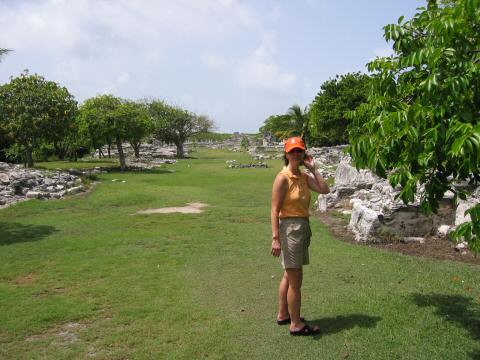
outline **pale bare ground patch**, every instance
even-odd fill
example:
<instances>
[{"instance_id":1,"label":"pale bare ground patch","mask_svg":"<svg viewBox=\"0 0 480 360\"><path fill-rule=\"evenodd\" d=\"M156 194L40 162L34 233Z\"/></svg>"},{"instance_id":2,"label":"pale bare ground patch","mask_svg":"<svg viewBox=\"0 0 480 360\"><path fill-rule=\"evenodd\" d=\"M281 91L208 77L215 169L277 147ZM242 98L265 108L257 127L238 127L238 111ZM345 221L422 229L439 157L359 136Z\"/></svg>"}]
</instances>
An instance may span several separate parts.
<instances>
[{"instance_id":1,"label":"pale bare ground patch","mask_svg":"<svg viewBox=\"0 0 480 360\"><path fill-rule=\"evenodd\" d=\"M70 322L54 326L43 331L41 333L33 334L25 338L25 342L38 343L48 343L48 348L54 353L58 349L65 349L74 345L81 346L84 352L83 358L98 358L102 359L111 358L112 351L116 349L111 347L111 345L103 344L102 339L101 332L92 335L88 332L95 332L99 329L104 329L108 327L113 317L112 312L110 308L102 308L97 310L99 316L95 318L86 319L80 322Z\"/></svg>"},{"instance_id":2,"label":"pale bare ground patch","mask_svg":"<svg viewBox=\"0 0 480 360\"><path fill-rule=\"evenodd\" d=\"M14 279L13 281L15 285L29 285L35 282L37 277L37 274L33 272L26 275L20 276Z\"/></svg>"},{"instance_id":3,"label":"pale bare ground patch","mask_svg":"<svg viewBox=\"0 0 480 360\"><path fill-rule=\"evenodd\" d=\"M79 337L81 333L87 331L87 326L84 324L76 322L68 322L58 327L51 329L49 329L42 333L38 334L32 335L26 338L26 341L35 341L42 340L51 339L51 343L55 345L68 345L79 341Z\"/></svg>"},{"instance_id":4,"label":"pale bare ground patch","mask_svg":"<svg viewBox=\"0 0 480 360\"><path fill-rule=\"evenodd\" d=\"M190 203L185 206L181 207L171 207L151 209L141 210L136 213L139 214L158 214L175 213L175 212L188 214L193 213L199 213L203 212L203 208L207 207L209 205L204 203L196 202L192 202L194 203Z\"/></svg>"}]
</instances>

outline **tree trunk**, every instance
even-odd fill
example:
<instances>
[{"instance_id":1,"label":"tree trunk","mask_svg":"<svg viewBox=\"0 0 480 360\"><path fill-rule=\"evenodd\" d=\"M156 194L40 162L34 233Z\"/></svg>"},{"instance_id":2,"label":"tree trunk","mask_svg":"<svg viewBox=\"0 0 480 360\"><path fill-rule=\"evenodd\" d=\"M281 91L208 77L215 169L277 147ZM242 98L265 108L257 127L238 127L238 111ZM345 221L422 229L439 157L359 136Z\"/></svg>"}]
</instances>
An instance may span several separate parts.
<instances>
[{"instance_id":1,"label":"tree trunk","mask_svg":"<svg viewBox=\"0 0 480 360\"><path fill-rule=\"evenodd\" d=\"M53 145L55 150L55 154L58 156L59 160L64 160L67 153L67 150L65 144L61 142L60 143L56 142L54 142Z\"/></svg>"},{"instance_id":2,"label":"tree trunk","mask_svg":"<svg viewBox=\"0 0 480 360\"><path fill-rule=\"evenodd\" d=\"M101 149L101 147L98 148L99 158L100 158L104 157L103 153Z\"/></svg>"},{"instance_id":3,"label":"tree trunk","mask_svg":"<svg viewBox=\"0 0 480 360\"><path fill-rule=\"evenodd\" d=\"M122 173L124 170L125 172L126 166L125 158L122 146L122 141L121 143L120 138L116 137L116 142L118 153L120 164L121 169Z\"/></svg>"},{"instance_id":4,"label":"tree trunk","mask_svg":"<svg viewBox=\"0 0 480 360\"><path fill-rule=\"evenodd\" d=\"M111 158L111 145L109 142L107 151L108 153L108 158ZM118 143L117 146L118 148Z\"/></svg>"},{"instance_id":5,"label":"tree trunk","mask_svg":"<svg viewBox=\"0 0 480 360\"><path fill-rule=\"evenodd\" d=\"M184 153L183 142L178 142L177 144L176 142L177 154L177 158L184 158Z\"/></svg>"},{"instance_id":6,"label":"tree trunk","mask_svg":"<svg viewBox=\"0 0 480 360\"><path fill-rule=\"evenodd\" d=\"M140 143L131 143L132 146L134 150L134 154L135 158L139 159L138 158L140 157L139 153Z\"/></svg>"},{"instance_id":7,"label":"tree trunk","mask_svg":"<svg viewBox=\"0 0 480 360\"><path fill-rule=\"evenodd\" d=\"M26 151L26 164L28 168L34 167L32 166L34 165L33 158L33 149L31 148L27 148Z\"/></svg>"}]
</instances>

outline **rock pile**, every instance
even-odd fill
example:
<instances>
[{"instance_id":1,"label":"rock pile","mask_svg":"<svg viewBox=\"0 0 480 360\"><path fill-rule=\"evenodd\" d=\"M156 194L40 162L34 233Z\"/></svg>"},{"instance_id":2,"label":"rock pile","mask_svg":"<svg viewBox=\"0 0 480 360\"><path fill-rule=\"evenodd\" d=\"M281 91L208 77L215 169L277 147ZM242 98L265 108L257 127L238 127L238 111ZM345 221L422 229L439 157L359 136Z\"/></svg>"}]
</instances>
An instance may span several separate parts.
<instances>
[{"instance_id":1,"label":"rock pile","mask_svg":"<svg viewBox=\"0 0 480 360\"><path fill-rule=\"evenodd\" d=\"M324 178L329 178L334 176L336 170L339 163L343 161L349 161L349 156L344 153L346 146L344 145L339 145L341 146L323 147L318 148L314 147L307 149L307 152L314 157L318 168Z\"/></svg>"},{"instance_id":2,"label":"rock pile","mask_svg":"<svg viewBox=\"0 0 480 360\"><path fill-rule=\"evenodd\" d=\"M27 169L20 165L14 165L0 162L0 207L4 207L22 200L34 198L41 199L60 198L66 195L71 195L85 190L79 177L65 172L49 172L37 170Z\"/></svg>"},{"instance_id":3,"label":"rock pile","mask_svg":"<svg viewBox=\"0 0 480 360\"><path fill-rule=\"evenodd\" d=\"M126 160L127 167L131 170L138 170L151 169L159 166L163 164L172 164L178 161L174 159L176 155L176 148L172 146L165 146L157 141L152 142L154 143L144 143L139 146L139 158L135 157L135 153L133 148L129 143L125 143L122 145ZM111 147L110 152L110 156L114 158L118 158L118 152L116 147ZM101 148L102 158L108 158L108 147L105 146ZM92 154L92 158L99 159L101 153L97 150ZM184 156L188 156L188 152L185 148Z\"/></svg>"},{"instance_id":4,"label":"rock pile","mask_svg":"<svg viewBox=\"0 0 480 360\"><path fill-rule=\"evenodd\" d=\"M349 162L348 157L344 157L338 166L335 173L335 185L330 193L325 195L319 195L318 202L319 211L325 211L329 208L336 208L344 214L350 214L349 230L353 232L357 241L368 242L374 242L388 240L398 240L404 242L414 242L423 243L425 236L433 236L446 237L454 227L470 219L463 217L464 211L480 201L480 187L475 190L468 202L461 202L456 208L453 202L453 194L447 193L440 204L440 208L437 214L427 216L421 211L419 194L413 203L406 205L396 196L400 193L400 188L394 189L387 181L376 176L368 170L357 171Z\"/></svg>"},{"instance_id":5,"label":"rock pile","mask_svg":"<svg viewBox=\"0 0 480 360\"><path fill-rule=\"evenodd\" d=\"M263 162L251 163L246 164L242 164L235 160L227 160L226 162L226 166L229 168L266 168L268 167L267 163Z\"/></svg>"},{"instance_id":6,"label":"rock pile","mask_svg":"<svg viewBox=\"0 0 480 360\"><path fill-rule=\"evenodd\" d=\"M307 152L315 158L319 163L328 165L333 166L331 165L336 165L343 161L350 158L348 154L345 154L346 145L338 145L340 146L324 147L314 147L307 149Z\"/></svg>"},{"instance_id":7,"label":"rock pile","mask_svg":"<svg viewBox=\"0 0 480 360\"><path fill-rule=\"evenodd\" d=\"M172 146L166 146L156 141L152 143L144 143L139 146L139 158L135 157L134 148L128 143L124 143L122 147L126 157L127 165L130 166L140 166L139 164L149 167L156 166L166 163L175 163L176 147ZM118 157L118 152L116 146L110 148L110 157ZM108 157L108 147L104 146L101 150L103 157ZM96 159L100 158L100 154L97 149L91 156ZM185 156L188 156L187 149L185 149Z\"/></svg>"}]
</instances>

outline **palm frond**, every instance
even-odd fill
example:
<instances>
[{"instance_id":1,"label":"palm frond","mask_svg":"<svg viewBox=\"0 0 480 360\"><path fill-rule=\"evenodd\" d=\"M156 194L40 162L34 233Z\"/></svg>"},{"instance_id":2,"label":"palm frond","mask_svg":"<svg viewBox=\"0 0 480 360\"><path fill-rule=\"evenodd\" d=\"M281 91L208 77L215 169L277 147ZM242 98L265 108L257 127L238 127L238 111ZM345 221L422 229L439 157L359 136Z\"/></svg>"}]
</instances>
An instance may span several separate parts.
<instances>
[{"instance_id":1,"label":"palm frond","mask_svg":"<svg viewBox=\"0 0 480 360\"><path fill-rule=\"evenodd\" d=\"M12 51L13 50L2 48L0 48L0 60L1 62L1 58L8 53Z\"/></svg>"}]
</instances>

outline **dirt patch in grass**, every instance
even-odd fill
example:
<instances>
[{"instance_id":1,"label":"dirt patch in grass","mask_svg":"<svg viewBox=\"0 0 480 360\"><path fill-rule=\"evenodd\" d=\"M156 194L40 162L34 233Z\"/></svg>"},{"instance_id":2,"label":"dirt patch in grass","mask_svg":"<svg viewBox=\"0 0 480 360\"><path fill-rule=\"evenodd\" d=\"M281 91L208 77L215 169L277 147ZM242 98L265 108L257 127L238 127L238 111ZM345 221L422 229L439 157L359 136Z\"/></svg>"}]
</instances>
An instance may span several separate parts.
<instances>
[{"instance_id":1,"label":"dirt patch in grass","mask_svg":"<svg viewBox=\"0 0 480 360\"><path fill-rule=\"evenodd\" d=\"M37 277L37 274L35 273L29 273L29 274L22 276L20 276L16 278L13 280L14 284L19 285L29 285L35 282Z\"/></svg>"},{"instance_id":2,"label":"dirt patch in grass","mask_svg":"<svg viewBox=\"0 0 480 360\"><path fill-rule=\"evenodd\" d=\"M181 207L168 207L164 208L150 209L143 210L136 212L139 214L156 214L177 213L175 212L182 213L199 213L203 212L203 208L207 207L209 205L202 203L197 202L193 203L190 203L185 206Z\"/></svg>"},{"instance_id":3,"label":"dirt patch in grass","mask_svg":"<svg viewBox=\"0 0 480 360\"><path fill-rule=\"evenodd\" d=\"M470 251L463 255L454 249L454 245L451 241L434 237L427 237L424 244L412 243L405 244L400 242L384 243L373 243L365 244L357 242L353 234L347 230L348 223L346 219L336 214L334 209L323 213L316 213L315 215L330 231L335 237L343 241L363 246L375 247L383 250L399 252L403 254L443 260L451 260L480 265L480 256L476 257Z\"/></svg>"},{"instance_id":4,"label":"dirt patch in grass","mask_svg":"<svg viewBox=\"0 0 480 360\"><path fill-rule=\"evenodd\" d=\"M56 287L52 289L44 289L34 294L33 293L33 297L38 298L42 298L51 296L61 294L65 292L65 288L61 287Z\"/></svg>"},{"instance_id":5,"label":"dirt patch in grass","mask_svg":"<svg viewBox=\"0 0 480 360\"><path fill-rule=\"evenodd\" d=\"M79 337L81 333L87 330L87 325L75 322L69 322L58 327L44 331L43 333L32 335L26 338L26 341L33 341L44 340L50 338L52 343L56 345L67 345L79 341Z\"/></svg>"}]
</instances>

